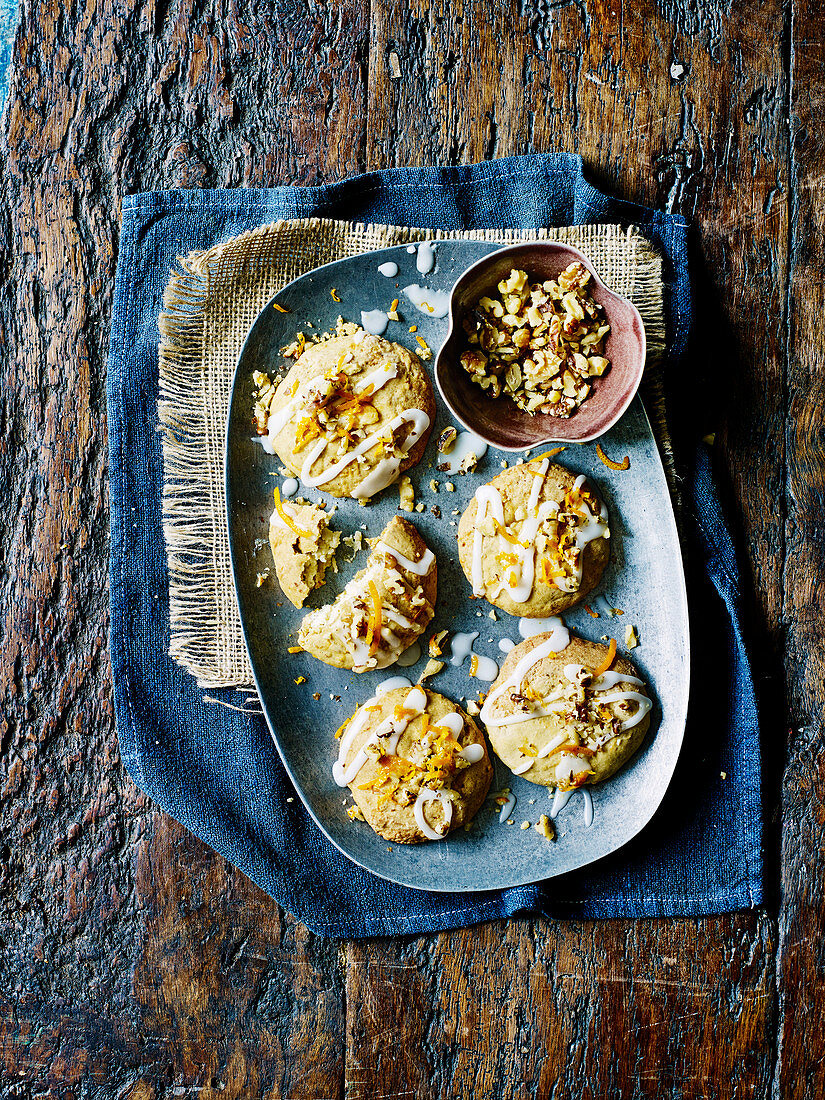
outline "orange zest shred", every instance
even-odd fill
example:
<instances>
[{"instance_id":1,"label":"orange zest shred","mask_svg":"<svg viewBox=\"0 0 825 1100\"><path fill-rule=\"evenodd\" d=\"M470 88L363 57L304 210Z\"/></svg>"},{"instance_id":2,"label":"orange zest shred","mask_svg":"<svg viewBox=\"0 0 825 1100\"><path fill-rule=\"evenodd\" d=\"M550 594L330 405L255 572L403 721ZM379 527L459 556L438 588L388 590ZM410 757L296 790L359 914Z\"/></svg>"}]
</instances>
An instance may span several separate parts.
<instances>
[{"instance_id":1,"label":"orange zest shred","mask_svg":"<svg viewBox=\"0 0 825 1100\"><path fill-rule=\"evenodd\" d=\"M616 658L616 643L615 639L611 639L608 649L608 653L603 661L597 668L593 670L593 675L597 677L608 671Z\"/></svg>"},{"instance_id":2,"label":"orange zest shred","mask_svg":"<svg viewBox=\"0 0 825 1100\"><path fill-rule=\"evenodd\" d=\"M301 449L312 439L318 437L321 433L317 423L310 418L306 418L299 423L296 430L295 445L292 452L295 453Z\"/></svg>"},{"instance_id":3,"label":"orange zest shred","mask_svg":"<svg viewBox=\"0 0 825 1100\"><path fill-rule=\"evenodd\" d=\"M562 568L557 568L549 557L543 557L540 564L541 576L541 580L549 582L560 576L565 576L567 572Z\"/></svg>"},{"instance_id":4,"label":"orange zest shred","mask_svg":"<svg viewBox=\"0 0 825 1100\"><path fill-rule=\"evenodd\" d=\"M370 617L368 638L369 652L371 656L377 651L381 636L382 614L382 602L375 583L372 579L369 583L369 589L373 604L373 612Z\"/></svg>"},{"instance_id":5,"label":"orange zest shred","mask_svg":"<svg viewBox=\"0 0 825 1100\"><path fill-rule=\"evenodd\" d=\"M598 456L605 466L612 470L621 471L627 470L630 465L630 461L629 456L625 456L621 462L616 462L607 457L602 448L600 443L596 443L596 451Z\"/></svg>"},{"instance_id":6,"label":"orange zest shred","mask_svg":"<svg viewBox=\"0 0 825 1100\"><path fill-rule=\"evenodd\" d=\"M414 333L417 332L417 325L414 325L410 326L409 331L410 333Z\"/></svg>"},{"instance_id":7,"label":"orange zest shred","mask_svg":"<svg viewBox=\"0 0 825 1100\"><path fill-rule=\"evenodd\" d=\"M295 522L286 512L281 501L279 489L275 486L274 493L275 508L278 514L284 522L294 533L300 537L313 538L312 532L303 531L296 526Z\"/></svg>"},{"instance_id":8,"label":"orange zest shred","mask_svg":"<svg viewBox=\"0 0 825 1100\"><path fill-rule=\"evenodd\" d=\"M598 612L594 611L588 604L584 604L584 610L593 618L598 618L599 616Z\"/></svg>"},{"instance_id":9,"label":"orange zest shred","mask_svg":"<svg viewBox=\"0 0 825 1100\"><path fill-rule=\"evenodd\" d=\"M334 737L337 740L343 736L344 732L352 719L352 715L351 717L346 719L338 728L335 732Z\"/></svg>"},{"instance_id":10,"label":"orange zest shred","mask_svg":"<svg viewBox=\"0 0 825 1100\"><path fill-rule=\"evenodd\" d=\"M282 306L276 302L273 302L272 305L275 310L281 313L287 313L292 312L287 308Z\"/></svg>"},{"instance_id":11,"label":"orange zest shred","mask_svg":"<svg viewBox=\"0 0 825 1100\"><path fill-rule=\"evenodd\" d=\"M426 349L428 346L425 340L420 336L416 336L416 340L422 348Z\"/></svg>"},{"instance_id":12,"label":"orange zest shred","mask_svg":"<svg viewBox=\"0 0 825 1100\"><path fill-rule=\"evenodd\" d=\"M337 293L336 288L333 287L330 292L332 298L336 303L340 303L341 300Z\"/></svg>"},{"instance_id":13,"label":"orange zest shred","mask_svg":"<svg viewBox=\"0 0 825 1100\"><path fill-rule=\"evenodd\" d=\"M390 308L390 312L393 312L397 310L399 303L399 299L395 298L392 302Z\"/></svg>"},{"instance_id":14,"label":"orange zest shred","mask_svg":"<svg viewBox=\"0 0 825 1100\"><path fill-rule=\"evenodd\" d=\"M478 655L473 654L471 659L469 673L470 677L476 677L478 669L479 661Z\"/></svg>"},{"instance_id":15,"label":"orange zest shred","mask_svg":"<svg viewBox=\"0 0 825 1100\"><path fill-rule=\"evenodd\" d=\"M498 534L507 541L515 545L521 546L525 548L529 548L530 544L521 542L516 536L509 533L506 529L498 520L494 519L493 521Z\"/></svg>"},{"instance_id":16,"label":"orange zest shred","mask_svg":"<svg viewBox=\"0 0 825 1100\"><path fill-rule=\"evenodd\" d=\"M286 649L289 654L296 654L304 651L301 646L291 646Z\"/></svg>"},{"instance_id":17,"label":"orange zest shred","mask_svg":"<svg viewBox=\"0 0 825 1100\"><path fill-rule=\"evenodd\" d=\"M567 448L563 447L558 447L544 452L540 455L530 459L529 465L542 462L543 460L552 458L563 452Z\"/></svg>"},{"instance_id":18,"label":"orange zest shred","mask_svg":"<svg viewBox=\"0 0 825 1100\"><path fill-rule=\"evenodd\" d=\"M595 750L580 745L572 744L564 744L555 749L553 753L564 753L588 759L595 755Z\"/></svg>"}]
</instances>

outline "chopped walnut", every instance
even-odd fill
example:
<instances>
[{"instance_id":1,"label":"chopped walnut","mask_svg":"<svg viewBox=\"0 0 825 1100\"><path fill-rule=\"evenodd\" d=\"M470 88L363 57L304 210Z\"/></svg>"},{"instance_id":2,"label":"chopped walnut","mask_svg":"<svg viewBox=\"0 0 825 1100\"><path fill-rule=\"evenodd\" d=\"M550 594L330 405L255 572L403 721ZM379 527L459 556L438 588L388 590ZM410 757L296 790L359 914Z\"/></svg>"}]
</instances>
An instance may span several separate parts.
<instances>
[{"instance_id":1,"label":"chopped walnut","mask_svg":"<svg viewBox=\"0 0 825 1100\"><path fill-rule=\"evenodd\" d=\"M508 278L498 283L499 298L483 297L463 322L468 344L459 361L472 380L494 398L506 394L520 408L532 414L541 413L560 418L569 418L590 394L592 379L600 377L609 369L610 363L604 355L604 339L610 331L603 309L591 295L589 270L576 261L561 272L557 279L529 285L526 271L512 269Z\"/></svg>"},{"instance_id":2,"label":"chopped walnut","mask_svg":"<svg viewBox=\"0 0 825 1100\"><path fill-rule=\"evenodd\" d=\"M425 680L439 673L445 667L445 662L430 658L425 667L418 680L419 685L425 681Z\"/></svg>"}]
</instances>

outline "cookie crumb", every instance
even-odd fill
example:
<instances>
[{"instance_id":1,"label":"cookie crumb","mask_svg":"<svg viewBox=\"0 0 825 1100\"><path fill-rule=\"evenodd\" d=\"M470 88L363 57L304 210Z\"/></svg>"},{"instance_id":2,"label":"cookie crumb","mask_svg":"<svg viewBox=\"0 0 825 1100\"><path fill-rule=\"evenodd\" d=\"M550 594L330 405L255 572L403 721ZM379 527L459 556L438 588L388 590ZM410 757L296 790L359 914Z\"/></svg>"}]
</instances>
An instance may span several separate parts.
<instances>
[{"instance_id":1,"label":"cookie crumb","mask_svg":"<svg viewBox=\"0 0 825 1100\"><path fill-rule=\"evenodd\" d=\"M531 822L527 820L523 820L519 828L524 831L530 829L531 825Z\"/></svg>"},{"instance_id":2,"label":"cookie crumb","mask_svg":"<svg viewBox=\"0 0 825 1100\"><path fill-rule=\"evenodd\" d=\"M638 634L634 625L629 625L626 630L625 637L625 643L627 648L630 649L636 648L639 644Z\"/></svg>"},{"instance_id":3,"label":"cookie crumb","mask_svg":"<svg viewBox=\"0 0 825 1100\"><path fill-rule=\"evenodd\" d=\"M399 487L400 509L407 512L412 512L415 505L414 492L410 477L405 475L399 480Z\"/></svg>"},{"instance_id":4,"label":"cookie crumb","mask_svg":"<svg viewBox=\"0 0 825 1100\"><path fill-rule=\"evenodd\" d=\"M538 823L533 828L548 840L554 841L557 835L554 824L550 818L546 814L542 814Z\"/></svg>"}]
</instances>

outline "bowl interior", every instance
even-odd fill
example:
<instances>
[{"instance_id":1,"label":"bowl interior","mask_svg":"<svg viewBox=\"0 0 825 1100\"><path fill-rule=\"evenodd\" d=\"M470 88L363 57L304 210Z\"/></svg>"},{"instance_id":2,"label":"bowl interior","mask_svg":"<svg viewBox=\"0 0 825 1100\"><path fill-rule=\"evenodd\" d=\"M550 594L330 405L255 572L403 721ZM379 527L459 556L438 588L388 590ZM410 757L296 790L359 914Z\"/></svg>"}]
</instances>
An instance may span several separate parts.
<instances>
[{"instance_id":1,"label":"bowl interior","mask_svg":"<svg viewBox=\"0 0 825 1100\"><path fill-rule=\"evenodd\" d=\"M586 258L577 249L555 242L529 242L497 251L473 265L456 283L451 294L451 329L438 357L435 374L441 395L459 421L493 445L514 451L553 441L584 442L605 433L626 409L636 392L644 369L645 337L642 320L634 305L605 287ZM612 364L603 378L594 379L591 394L578 411L567 420L543 414L531 415L521 410L507 397L492 399L463 371L458 360L465 346L464 319L481 297L497 293L497 283L508 276L513 267L525 269L531 282L556 278L565 267L578 260L591 271L593 297L603 307L611 329L605 342L605 354Z\"/></svg>"}]
</instances>

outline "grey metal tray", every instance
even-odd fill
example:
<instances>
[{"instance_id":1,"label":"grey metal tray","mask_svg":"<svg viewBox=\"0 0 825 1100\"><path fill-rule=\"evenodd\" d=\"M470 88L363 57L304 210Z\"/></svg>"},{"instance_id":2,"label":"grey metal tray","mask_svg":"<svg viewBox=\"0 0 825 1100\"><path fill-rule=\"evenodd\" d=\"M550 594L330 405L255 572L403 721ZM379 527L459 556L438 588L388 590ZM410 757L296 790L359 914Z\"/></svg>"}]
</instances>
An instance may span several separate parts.
<instances>
[{"instance_id":1,"label":"grey metal tray","mask_svg":"<svg viewBox=\"0 0 825 1100\"><path fill-rule=\"evenodd\" d=\"M289 313L266 306L253 325L240 355L232 390L227 430L226 483L230 546L240 614L253 672L271 733L298 794L323 832L350 859L385 879L432 891L491 890L543 880L592 863L624 845L650 821L670 782L683 738L689 683L688 617L681 553L667 483L649 422L639 398L601 442L609 456L631 456L628 471L609 471L596 456L595 445L570 446L557 460L593 481L611 511L612 560L599 589L624 616L592 618L580 606L564 617L575 633L592 640L614 635L622 651L626 624L636 624L642 645L631 653L655 699L652 727L640 752L616 777L592 790L595 815L587 827L578 792L556 819L559 836L555 843L519 826L524 819L535 823L552 805L545 789L513 775L495 758L494 792L507 785L517 797L512 824L500 824L492 801L477 815L475 827L441 841L411 846L389 845L363 823L350 821L343 809L346 794L333 781L331 769L337 754L334 730L395 671L415 681L427 658L415 666L360 675L328 667L304 653L288 655L303 614L284 599L275 581L258 588L255 576L272 562L266 535L280 461L252 439L252 370L272 371L284 362L278 353L309 320L319 332L333 328L339 315L359 323L361 310L384 309L398 296L403 323L391 322L385 336L416 350L411 323L436 354L448 322L419 313L400 291L412 282L448 292L461 272L496 246L485 242L439 242L436 269L424 277L416 270L415 257L403 246L357 256L319 268L288 285L276 297ZM511 463L518 457L490 449L471 475L450 477L456 492L445 491L446 476L435 471L437 434L450 420L438 396L439 412L424 459L410 473L417 499L429 505L426 512L409 516L438 557L438 604L431 630L480 631L475 650L501 662L500 638L518 638L517 621L499 611L492 622L486 601L474 599L457 559L454 509L463 510L478 486L499 472L502 458ZM392 485L366 508L351 500L339 500L334 524L346 535L366 525L365 536L378 534L398 508L398 488ZM426 686L460 702L488 686L472 678L466 661L460 668L449 665ZM311 597L308 606L329 602L367 558L364 551ZM388 280L377 267L390 259L398 263L399 276ZM322 499L322 492L300 488L306 499ZM433 476L442 484L436 495L428 487ZM439 520L428 509L434 503L443 511ZM330 297L333 286L342 300L339 305Z\"/></svg>"}]
</instances>

